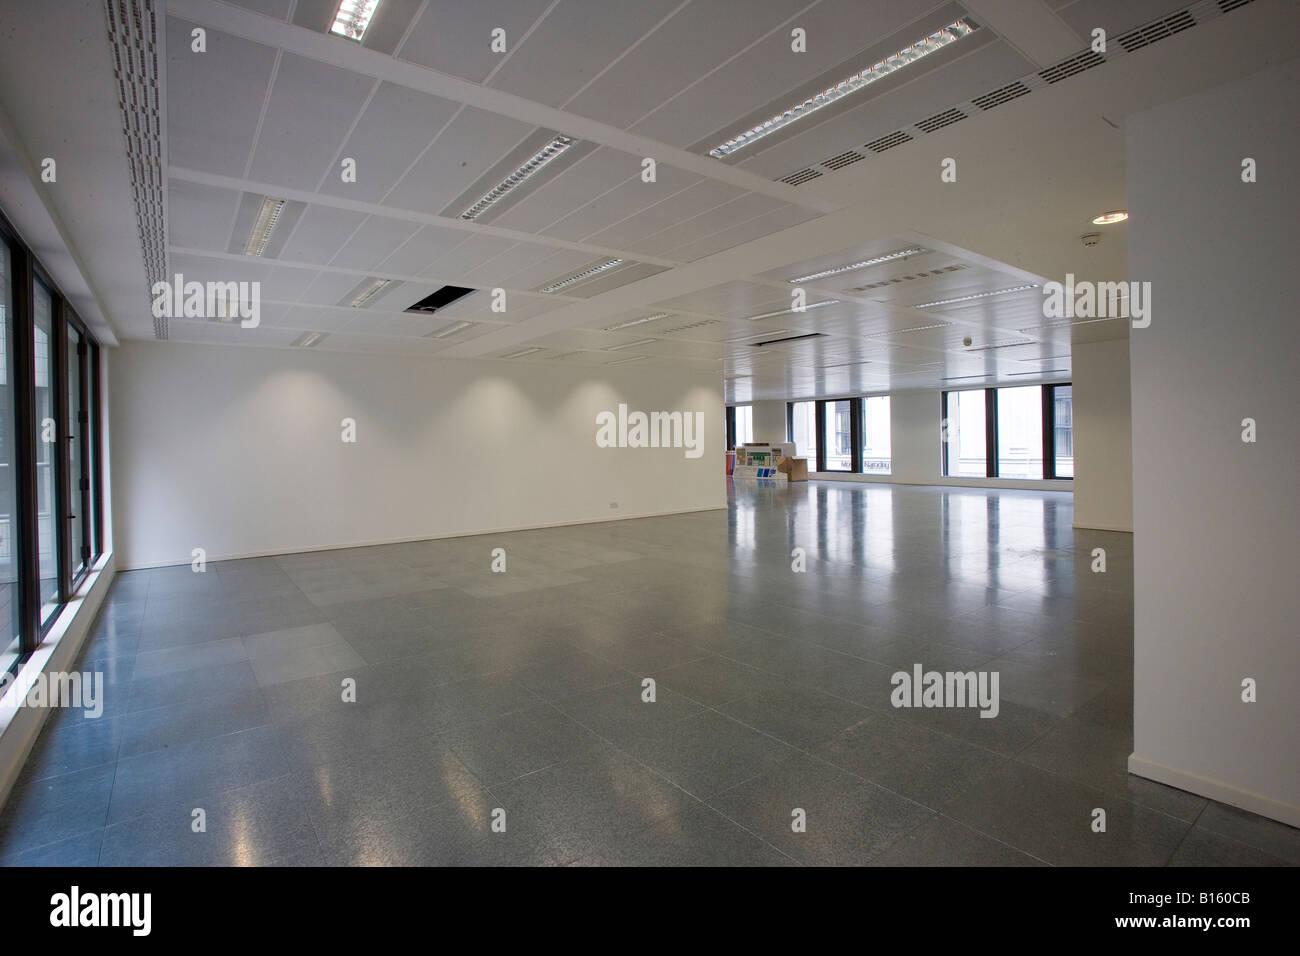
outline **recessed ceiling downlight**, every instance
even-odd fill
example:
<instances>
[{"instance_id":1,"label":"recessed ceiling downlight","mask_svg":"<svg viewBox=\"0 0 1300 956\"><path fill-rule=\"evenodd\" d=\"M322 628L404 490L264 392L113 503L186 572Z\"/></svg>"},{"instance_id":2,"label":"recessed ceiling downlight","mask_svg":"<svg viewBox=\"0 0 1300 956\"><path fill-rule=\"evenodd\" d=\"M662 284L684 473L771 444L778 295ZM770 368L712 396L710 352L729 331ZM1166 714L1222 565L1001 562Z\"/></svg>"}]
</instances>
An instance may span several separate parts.
<instances>
[{"instance_id":1,"label":"recessed ceiling downlight","mask_svg":"<svg viewBox=\"0 0 1300 956\"><path fill-rule=\"evenodd\" d=\"M1101 214L1093 219L1092 223L1098 225L1107 225L1122 222L1128 220L1128 213L1124 210L1116 210Z\"/></svg>"}]
</instances>

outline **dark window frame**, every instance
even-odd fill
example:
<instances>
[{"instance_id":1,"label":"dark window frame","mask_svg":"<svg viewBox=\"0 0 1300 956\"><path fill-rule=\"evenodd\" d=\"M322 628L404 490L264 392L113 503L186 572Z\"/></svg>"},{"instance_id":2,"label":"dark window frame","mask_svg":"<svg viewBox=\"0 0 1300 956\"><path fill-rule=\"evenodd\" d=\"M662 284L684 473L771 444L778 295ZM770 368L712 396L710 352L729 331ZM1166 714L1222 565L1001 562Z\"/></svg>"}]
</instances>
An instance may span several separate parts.
<instances>
[{"instance_id":1,"label":"dark window frame","mask_svg":"<svg viewBox=\"0 0 1300 956\"><path fill-rule=\"evenodd\" d=\"M99 343L6 216L0 211L0 242L9 247L14 310L10 317L14 430L13 458L15 498L12 534L15 566L18 572L19 653L15 668L36 650L104 550L102 476L102 376L99 367ZM42 622L37 463L41 423L37 418L35 382L35 289L39 281L51 296L51 414L55 422L53 527L59 551L56 609ZM85 481L76 493L83 518L83 533L77 556L89 547L84 569L74 578L69 546L71 493L67 485L70 468L66 438L68 405L67 328L75 327L81 338L77 367L81 396L79 444ZM87 504L92 504L93 521L85 521Z\"/></svg>"}]
</instances>

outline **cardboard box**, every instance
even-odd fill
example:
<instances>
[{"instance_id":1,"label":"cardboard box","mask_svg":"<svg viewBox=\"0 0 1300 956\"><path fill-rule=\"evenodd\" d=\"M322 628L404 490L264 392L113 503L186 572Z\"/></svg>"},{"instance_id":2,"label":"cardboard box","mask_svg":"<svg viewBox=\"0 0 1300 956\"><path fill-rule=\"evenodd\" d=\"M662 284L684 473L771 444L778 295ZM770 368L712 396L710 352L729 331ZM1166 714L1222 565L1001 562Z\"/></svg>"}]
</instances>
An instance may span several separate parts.
<instances>
[{"instance_id":1,"label":"cardboard box","mask_svg":"<svg viewBox=\"0 0 1300 956\"><path fill-rule=\"evenodd\" d=\"M808 481L808 473L807 459L803 458L783 457L778 460L777 465L778 470L786 475L789 481Z\"/></svg>"}]
</instances>

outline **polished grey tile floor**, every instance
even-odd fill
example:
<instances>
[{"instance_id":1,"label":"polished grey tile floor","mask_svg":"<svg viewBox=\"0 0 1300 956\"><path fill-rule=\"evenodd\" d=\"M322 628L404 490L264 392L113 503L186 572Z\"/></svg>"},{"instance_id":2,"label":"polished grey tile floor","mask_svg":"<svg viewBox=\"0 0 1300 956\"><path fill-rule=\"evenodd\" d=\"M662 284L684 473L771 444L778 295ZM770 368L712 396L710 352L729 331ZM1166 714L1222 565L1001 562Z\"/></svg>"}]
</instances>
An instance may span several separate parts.
<instances>
[{"instance_id":1,"label":"polished grey tile floor","mask_svg":"<svg viewBox=\"0 0 1300 956\"><path fill-rule=\"evenodd\" d=\"M1132 715L1132 537L1071 530L1072 497L1064 493L815 482L730 488L726 510L662 518L236 561L119 574L77 668L104 673L107 700L102 718L54 712L0 818L0 863L69 865L568 864L832 865L1293 864L1300 862L1300 831L1126 774ZM919 664L926 670L997 671L1001 709L991 720L968 708L894 709L891 676ZM1107 832L1091 832L1092 810L1107 810ZM1106 572L1090 570L1095 547L1106 549ZM491 571L493 548L505 549L506 572ZM806 571L791 570L802 548Z\"/></svg>"}]
</instances>

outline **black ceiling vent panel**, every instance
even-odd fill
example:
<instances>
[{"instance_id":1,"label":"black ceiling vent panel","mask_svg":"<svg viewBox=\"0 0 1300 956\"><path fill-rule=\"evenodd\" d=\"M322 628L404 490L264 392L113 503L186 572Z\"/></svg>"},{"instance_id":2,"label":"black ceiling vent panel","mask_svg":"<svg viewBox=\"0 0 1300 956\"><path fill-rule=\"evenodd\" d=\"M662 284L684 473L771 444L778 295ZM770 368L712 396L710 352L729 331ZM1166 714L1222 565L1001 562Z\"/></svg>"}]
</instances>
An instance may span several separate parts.
<instances>
[{"instance_id":1,"label":"black ceiling vent panel","mask_svg":"<svg viewBox=\"0 0 1300 956\"><path fill-rule=\"evenodd\" d=\"M1132 52L1146 46L1196 25L1196 21L1186 9L1122 35L1116 39L1127 52Z\"/></svg>"},{"instance_id":2,"label":"black ceiling vent panel","mask_svg":"<svg viewBox=\"0 0 1300 956\"><path fill-rule=\"evenodd\" d=\"M407 312L428 313L434 313L476 291L472 288L460 287L448 285L441 288L406 309Z\"/></svg>"},{"instance_id":3,"label":"black ceiling vent panel","mask_svg":"<svg viewBox=\"0 0 1300 956\"><path fill-rule=\"evenodd\" d=\"M1029 88L1018 80L1008 85L977 97L972 100L973 104L982 110L988 110L1030 92Z\"/></svg>"},{"instance_id":4,"label":"black ceiling vent panel","mask_svg":"<svg viewBox=\"0 0 1300 956\"><path fill-rule=\"evenodd\" d=\"M793 186L797 186L823 175L822 173L810 167L796 172L780 180L782 182Z\"/></svg>"},{"instance_id":5,"label":"black ceiling vent panel","mask_svg":"<svg viewBox=\"0 0 1300 956\"><path fill-rule=\"evenodd\" d=\"M1105 57L1091 50L1087 50L1039 72L1038 76L1049 84L1057 83L1069 77L1093 68L1106 62Z\"/></svg>"},{"instance_id":6,"label":"black ceiling vent panel","mask_svg":"<svg viewBox=\"0 0 1300 956\"><path fill-rule=\"evenodd\" d=\"M967 118L966 114L955 108L952 108L915 123L916 127L924 132L929 133L948 125L958 122Z\"/></svg>"},{"instance_id":7,"label":"black ceiling vent panel","mask_svg":"<svg viewBox=\"0 0 1300 956\"><path fill-rule=\"evenodd\" d=\"M902 130L899 130L866 144L865 147L875 152L879 153L912 140L914 138Z\"/></svg>"},{"instance_id":8,"label":"black ceiling vent panel","mask_svg":"<svg viewBox=\"0 0 1300 956\"><path fill-rule=\"evenodd\" d=\"M824 333L816 332L803 334L752 343L752 347L762 347L775 344L780 344L811 339L811 338L824 337Z\"/></svg>"}]
</instances>

